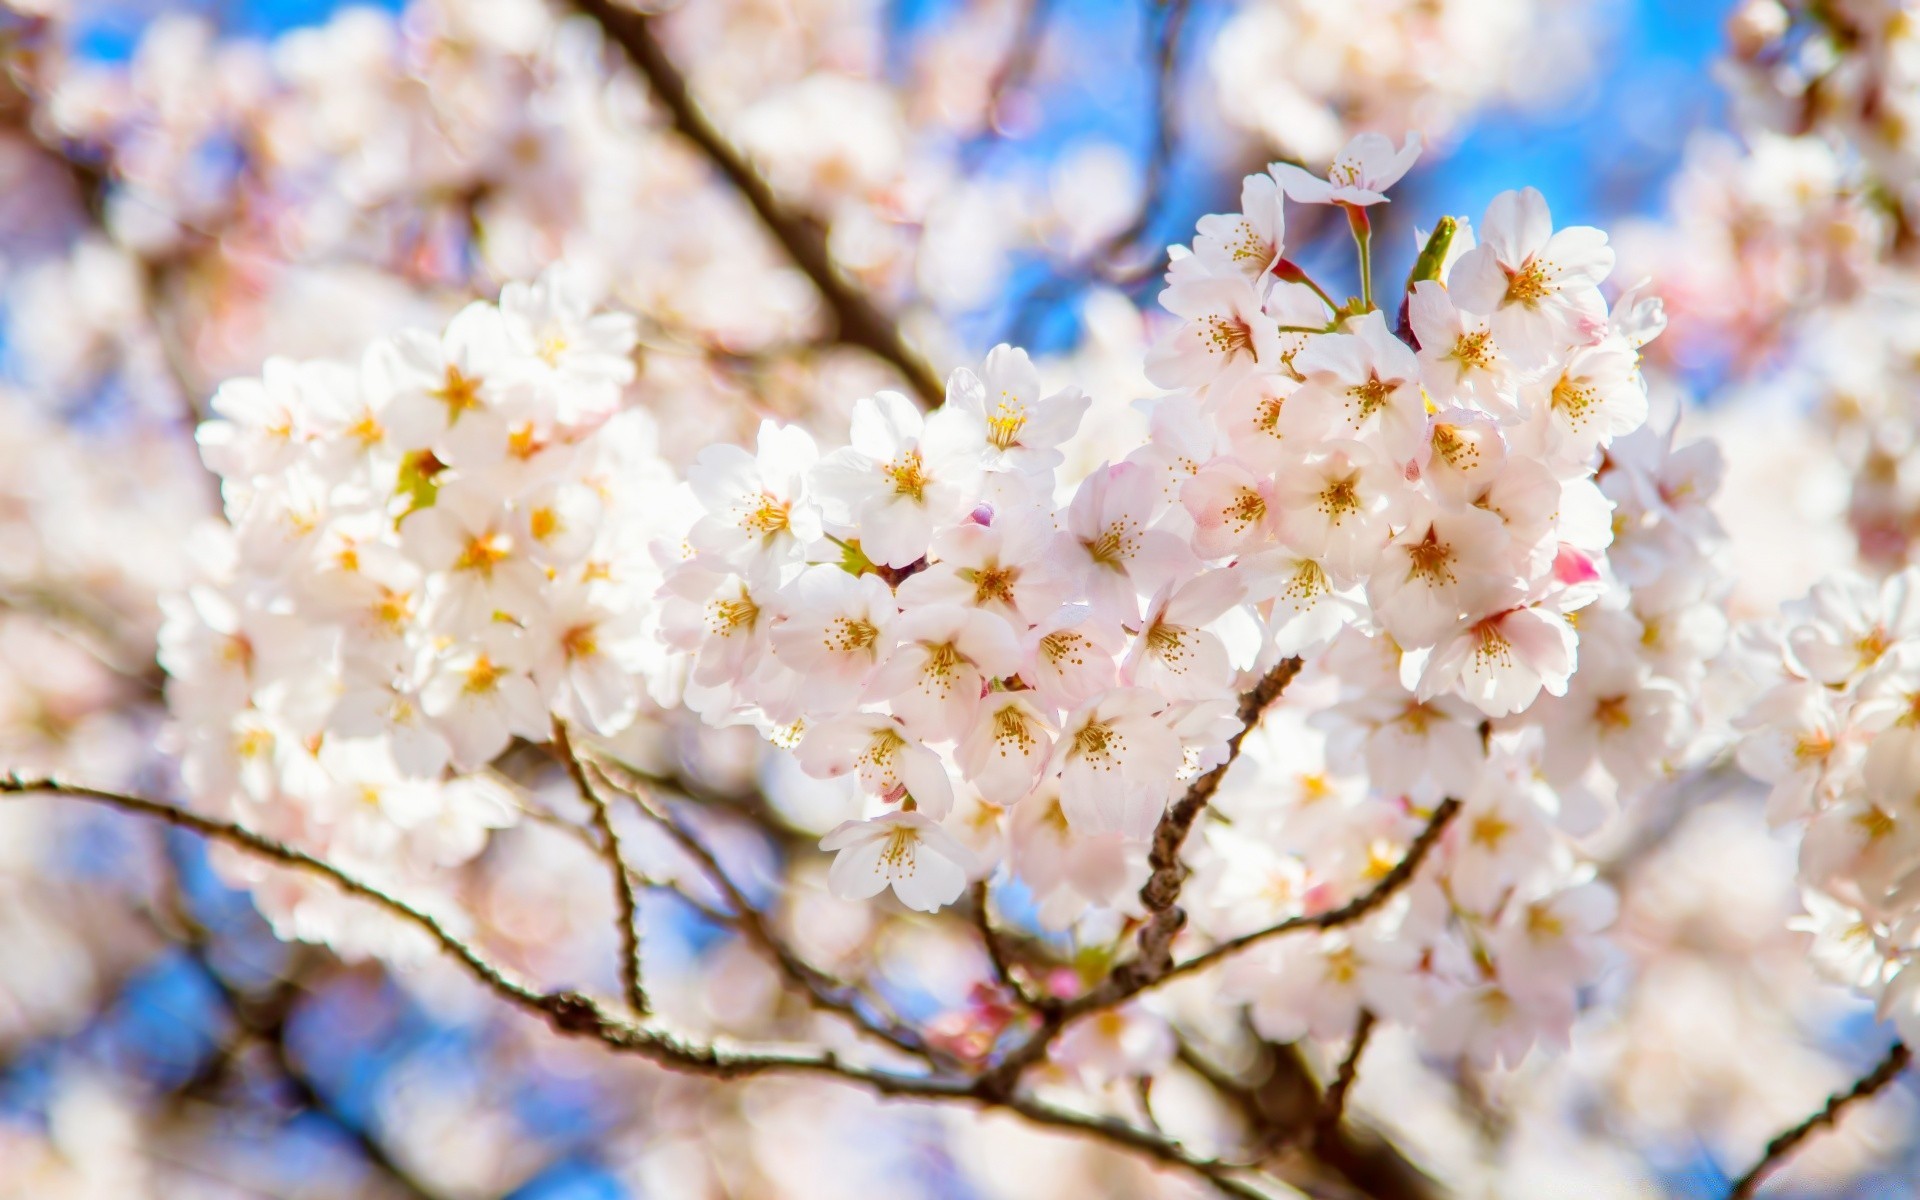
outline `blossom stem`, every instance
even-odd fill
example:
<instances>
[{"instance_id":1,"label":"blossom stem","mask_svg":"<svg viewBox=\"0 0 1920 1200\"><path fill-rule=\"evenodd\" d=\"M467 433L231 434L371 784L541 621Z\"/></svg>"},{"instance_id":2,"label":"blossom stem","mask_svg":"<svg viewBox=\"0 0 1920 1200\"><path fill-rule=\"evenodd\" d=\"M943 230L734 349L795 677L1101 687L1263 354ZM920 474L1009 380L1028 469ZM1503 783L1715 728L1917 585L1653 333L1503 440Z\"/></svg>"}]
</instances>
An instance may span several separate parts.
<instances>
[{"instance_id":1,"label":"blossom stem","mask_svg":"<svg viewBox=\"0 0 1920 1200\"><path fill-rule=\"evenodd\" d=\"M1309 288L1331 311L1338 313L1340 307L1323 288L1299 265L1286 258L1281 258L1272 269L1272 274L1281 281L1300 284Z\"/></svg>"},{"instance_id":2,"label":"blossom stem","mask_svg":"<svg viewBox=\"0 0 1920 1200\"><path fill-rule=\"evenodd\" d=\"M1359 272L1361 291L1362 311L1374 310L1371 252L1371 223L1365 207L1351 204L1343 204L1358 252Z\"/></svg>"}]
</instances>

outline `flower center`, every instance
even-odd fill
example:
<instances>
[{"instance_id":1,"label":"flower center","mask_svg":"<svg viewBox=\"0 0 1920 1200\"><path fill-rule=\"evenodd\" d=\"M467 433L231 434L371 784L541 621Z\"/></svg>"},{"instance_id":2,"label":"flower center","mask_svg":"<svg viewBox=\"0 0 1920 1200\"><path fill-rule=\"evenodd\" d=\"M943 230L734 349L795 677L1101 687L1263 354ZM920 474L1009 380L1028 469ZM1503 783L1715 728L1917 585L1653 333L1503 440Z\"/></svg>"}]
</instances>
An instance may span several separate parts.
<instances>
[{"instance_id":1,"label":"flower center","mask_svg":"<svg viewBox=\"0 0 1920 1200\"><path fill-rule=\"evenodd\" d=\"M930 481L924 470L923 458L918 450L912 450L882 468L891 483L896 494L907 497L916 502L923 501L926 487Z\"/></svg>"},{"instance_id":2,"label":"flower center","mask_svg":"<svg viewBox=\"0 0 1920 1200\"><path fill-rule=\"evenodd\" d=\"M1020 433L1028 419L1027 407L1016 397L1004 391L995 411L987 420L988 441L998 450L1007 451L1017 444Z\"/></svg>"},{"instance_id":3,"label":"flower center","mask_svg":"<svg viewBox=\"0 0 1920 1200\"><path fill-rule=\"evenodd\" d=\"M1210 353L1222 354L1229 358L1244 351L1257 362L1258 358L1251 328L1244 320L1217 314L1207 317L1204 321L1203 339Z\"/></svg>"},{"instance_id":4,"label":"flower center","mask_svg":"<svg viewBox=\"0 0 1920 1200\"><path fill-rule=\"evenodd\" d=\"M1509 283L1505 298L1506 302L1531 306L1552 292L1546 266L1534 259L1529 259L1520 269L1508 273Z\"/></svg>"},{"instance_id":5,"label":"flower center","mask_svg":"<svg viewBox=\"0 0 1920 1200\"><path fill-rule=\"evenodd\" d=\"M448 411L448 425L454 424L463 413L480 407L479 390L482 381L464 375L456 366L450 364L446 367L442 385L430 394L445 405Z\"/></svg>"}]
</instances>

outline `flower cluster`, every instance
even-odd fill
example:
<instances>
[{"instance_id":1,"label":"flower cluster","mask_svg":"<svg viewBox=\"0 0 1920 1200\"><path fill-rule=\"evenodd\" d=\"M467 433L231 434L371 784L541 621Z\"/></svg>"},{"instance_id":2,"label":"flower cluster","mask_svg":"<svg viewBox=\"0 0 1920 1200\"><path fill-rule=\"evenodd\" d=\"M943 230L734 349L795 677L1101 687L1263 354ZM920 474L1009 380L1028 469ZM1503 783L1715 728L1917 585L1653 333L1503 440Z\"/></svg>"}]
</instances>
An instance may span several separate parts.
<instances>
[{"instance_id":1,"label":"flower cluster","mask_svg":"<svg viewBox=\"0 0 1920 1200\"><path fill-rule=\"evenodd\" d=\"M1774 824L1800 828L1799 874L1815 962L1828 977L1874 1000L1905 1037L1920 1036L1920 899L1913 884L1920 875L1920 816L1913 799L1920 788L1920 570L1909 568L1878 583L1856 576L1826 580L1787 610L1753 673L1764 690L1740 720L1739 764L1747 773L1771 785L1767 815Z\"/></svg>"},{"instance_id":2,"label":"flower cluster","mask_svg":"<svg viewBox=\"0 0 1920 1200\"><path fill-rule=\"evenodd\" d=\"M1149 378L1172 391L1150 402L1147 443L1074 484L1058 468L1088 402L1072 389L1047 395L1024 353L1001 346L978 372L956 371L944 406L927 416L890 392L855 405L849 447L823 454L804 431L766 423L753 450L713 447L688 472L699 513L665 582L662 632L687 661L687 703L711 721L754 723L819 777L857 777L869 809L828 834L835 891L853 898L891 889L910 907L935 910L994 869L998 852L1056 927L1131 909L1151 835L1186 782L1226 760L1241 691L1284 658L1305 657L1314 721L1271 715L1248 752L1268 786L1230 784L1192 893L1222 935L1341 903L1374 880L1446 796L1465 803L1430 875L1381 923L1287 946L1281 970L1255 959L1242 991L1280 1036L1339 1034L1360 1009L1431 1018L1433 1036L1481 1059L1514 1059L1540 1035L1563 1036L1613 901L1581 873L1565 839L1681 762L1694 731L1689 698L1722 634L1709 584L1716 457L1650 431L1636 349L1661 326L1657 305L1631 299L1611 312L1599 289L1613 258L1599 230L1555 229L1537 191L1502 194L1474 234L1451 218L1429 242L1399 336L1370 302L1334 309L1285 253L1285 200L1341 206L1366 250L1368 217L1417 152L1363 136L1320 178L1287 166L1246 180L1241 212L1202 218L1192 247L1177 249L1161 304L1178 319L1148 355ZM1304 761L1320 764L1278 791L1269 785ZM1576 675L1581 640L1598 649Z\"/></svg>"},{"instance_id":3,"label":"flower cluster","mask_svg":"<svg viewBox=\"0 0 1920 1200\"><path fill-rule=\"evenodd\" d=\"M595 312L563 273L464 309L439 335L413 331L374 343L357 366L271 360L262 376L223 385L198 436L207 464L221 476L229 526L197 547L206 578L169 603L160 641L186 780L198 803L377 880L419 880L471 858L513 814L503 790L480 772L517 737L545 741L556 718L608 734L632 720L659 657L640 606L658 584L645 544L670 488L645 412L620 408L635 336L631 317ZM295 935L339 940L351 907L277 876L260 898L269 913Z\"/></svg>"}]
</instances>

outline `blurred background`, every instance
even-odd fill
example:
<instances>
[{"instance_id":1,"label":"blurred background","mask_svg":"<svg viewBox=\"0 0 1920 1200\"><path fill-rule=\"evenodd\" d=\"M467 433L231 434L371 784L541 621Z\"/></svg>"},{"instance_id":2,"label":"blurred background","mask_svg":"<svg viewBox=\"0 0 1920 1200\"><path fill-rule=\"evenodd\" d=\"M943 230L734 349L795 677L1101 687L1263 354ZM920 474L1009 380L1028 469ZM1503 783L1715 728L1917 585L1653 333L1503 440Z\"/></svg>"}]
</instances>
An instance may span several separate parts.
<instances>
[{"instance_id":1,"label":"blurred background","mask_svg":"<svg viewBox=\"0 0 1920 1200\"><path fill-rule=\"evenodd\" d=\"M692 0L663 16L663 41L716 121L943 372L1010 340L1094 394L1102 420L1130 422L1167 243L1185 241L1197 216L1235 208L1242 176L1280 159L1322 168L1352 132L1420 133L1427 149L1376 226L1384 280L1400 279L1434 218L1478 215L1502 189L1540 187L1560 224L1600 224L1622 250L1617 287L1653 275L1674 323L1649 362L1668 410L1729 443L1724 509L1743 583L1731 606L1758 612L1838 563L1905 561L1915 521L1901 462L1913 355L1900 335L1835 352L1802 304L1858 304L1899 289L1905 217L1844 176L1874 151L1806 152L1794 120L1758 92L1751 42L1804 37L1783 7L1720 0L898 0ZM0 18L0 769L75 771L155 796L179 795L153 647L164 597L181 588L196 525L219 511L190 434L215 386L274 355L351 357L377 331L441 321L466 301L567 258L643 322L640 399L654 408L670 462L772 414L832 428L852 398L896 381L888 363L829 337L818 295L658 115L589 21L531 0L432 0L370 8L304 0L203 3L6 0ZM431 958L391 966L281 939L190 837L36 801L0 802L0 1197L510 1198L1192 1196L1198 1188L1112 1155L968 1112L885 1106L848 1090L779 1080L720 1087L602 1058L486 1001ZM1755 818L1752 790L1719 778L1625 840L1608 870L1626 899L1604 1015L1580 1023L1572 1051L1495 1078L1419 1062L1411 1047L1384 1037L1354 1103L1462 1196L1716 1197L1763 1143L1877 1059L1890 1037L1864 1005L1816 979L1794 932L1793 848ZM545 981L611 988L610 902L573 840L529 818L502 832L448 886L495 946ZM678 1020L797 1036L813 1027L734 935L665 891L647 897L648 971ZM784 917L818 961L845 964L892 944L874 992L915 1017L959 1009L957 951L830 901L815 877ZM1904 1083L1792 1163L1780 1194L1904 1198L1920 1176L1920 1107ZM652 748L717 792L785 786L738 738L660 724ZM1354 289L1349 246L1296 205L1289 240L1315 275ZM794 845L754 825L721 825L743 862L781 863ZM1818 445L1789 432L1808 411L1843 412Z\"/></svg>"}]
</instances>

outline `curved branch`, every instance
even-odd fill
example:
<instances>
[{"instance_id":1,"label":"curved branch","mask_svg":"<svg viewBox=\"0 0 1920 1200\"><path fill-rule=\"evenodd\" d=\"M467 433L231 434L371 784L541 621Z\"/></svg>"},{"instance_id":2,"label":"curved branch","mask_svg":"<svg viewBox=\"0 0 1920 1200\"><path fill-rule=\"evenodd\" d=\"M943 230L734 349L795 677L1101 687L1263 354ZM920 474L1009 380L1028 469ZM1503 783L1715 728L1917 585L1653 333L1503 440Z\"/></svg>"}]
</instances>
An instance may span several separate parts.
<instances>
[{"instance_id":1,"label":"curved branch","mask_svg":"<svg viewBox=\"0 0 1920 1200\"><path fill-rule=\"evenodd\" d=\"M1369 1009L1362 1008L1348 1050L1326 1090L1315 1123L1314 1136L1317 1143L1324 1143L1337 1134L1344 1118L1347 1097L1357 1077L1360 1059L1364 1053L1376 1024L1375 1014Z\"/></svg>"},{"instance_id":2,"label":"curved branch","mask_svg":"<svg viewBox=\"0 0 1920 1200\"><path fill-rule=\"evenodd\" d=\"M749 205L788 256L812 281L834 316L839 341L868 351L892 365L904 378L925 408L937 407L944 400L944 385L925 359L907 343L896 321L839 270L829 252L824 231L815 223L786 207L769 185L699 107L686 80L655 37L652 17L610 0L571 0L573 7L597 23L609 40L618 45L666 110L675 130L695 145Z\"/></svg>"},{"instance_id":3,"label":"curved branch","mask_svg":"<svg viewBox=\"0 0 1920 1200\"><path fill-rule=\"evenodd\" d=\"M686 1041L665 1030L627 1022L585 994L568 991L545 993L515 979L451 933L433 917L318 858L233 823L216 820L147 798L48 779L9 776L0 779L0 795L41 793L74 798L157 819L277 863L314 873L426 931L478 981L510 1004L544 1018L561 1034L597 1040L612 1051L635 1054L666 1069L724 1079L777 1074L809 1075L832 1078L888 1096L1005 1109L1035 1124L1080 1133L1194 1174L1229 1196L1265 1200L1273 1189L1248 1182L1246 1168L1190 1153L1174 1140L1113 1118L1079 1113L1024 1096L990 1096L978 1090L974 1079L904 1074L843 1062L834 1051L736 1050Z\"/></svg>"},{"instance_id":4,"label":"curved branch","mask_svg":"<svg viewBox=\"0 0 1920 1200\"><path fill-rule=\"evenodd\" d=\"M1371 914L1411 880L1460 810L1460 802L1450 796L1439 805L1399 862L1370 889L1341 906L1318 914L1290 918L1268 927L1225 941L1194 957L1172 967L1155 982L1162 982L1200 971L1242 950L1271 938L1307 929L1328 930L1356 922Z\"/></svg>"},{"instance_id":5,"label":"curved branch","mask_svg":"<svg viewBox=\"0 0 1920 1200\"><path fill-rule=\"evenodd\" d=\"M938 1068L958 1066L959 1061L930 1045L917 1031L894 1018L869 1012L858 989L809 964L773 930L708 847L661 807L649 802L641 787L646 781L636 774L625 780L614 778L614 773L629 774L623 767L604 762L590 747L590 772L618 793L626 796L699 866L701 872L724 899L728 910L722 917L765 954L791 983L803 990L815 1008L843 1016L861 1030ZM669 787L664 781L651 781L654 787Z\"/></svg>"},{"instance_id":6,"label":"curved branch","mask_svg":"<svg viewBox=\"0 0 1920 1200\"><path fill-rule=\"evenodd\" d=\"M1821 1110L1769 1142L1760 1161L1734 1183L1728 1195L1728 1200L1750 1200L1768 1174L1777 1168L1808 1138L1820 1129L1833 1126L1842 1112L1857 1102L1870 1098L1888 1086L1910 1063L1912 1053L1904 1043L1895 1042L1877 1065L1848 1089L1831 1096Z\"/></svg>"},{"instance_id":7,"label":"curved branch","mask_svg":"<svg viewBox=\"0 0 1920 1200\"><path fill-rule=\"evenodd\" d=\"M650 1004L643 984L639 904L618 835L614 827L607 804L593 787L580 760L576 755L565 724L556 717L552 724L553 743L579 795L588 808L591 820L600 838L599 851L608 863L614 883L622 961L621 977L625 998L635 1014L644 1017L650 1014Z\"/></svg>"}]
</instances>

